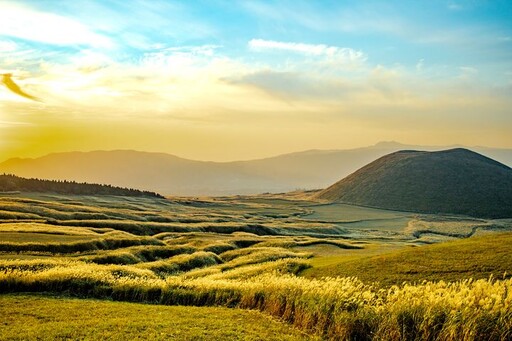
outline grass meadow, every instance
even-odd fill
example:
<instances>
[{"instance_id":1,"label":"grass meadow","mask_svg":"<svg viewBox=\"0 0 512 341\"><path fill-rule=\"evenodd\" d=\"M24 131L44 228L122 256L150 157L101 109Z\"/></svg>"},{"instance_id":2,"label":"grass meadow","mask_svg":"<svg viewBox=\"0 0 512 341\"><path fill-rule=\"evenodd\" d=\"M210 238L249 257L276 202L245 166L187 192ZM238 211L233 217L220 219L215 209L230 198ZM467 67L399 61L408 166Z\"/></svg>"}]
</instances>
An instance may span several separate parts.
<instances>
[{"instance_id":1,"label":"grass meadow","mask_svg":"<svg viewBox=\"0 0 512 341\"><path fill-rule=\"evenodd\" d=\"M0 325L0 338L12 340L121 340L138 340L142 339L159 340L207 340L218 339L273 340L314 340L319 339L305 334L264 314L254 311L216 307L191 307L154 305L87 299L76 299L59 296L22 295L0 295L0 312L3 321Z\"/></svg>"},{"instance_id":2,"label":"grass meadow","mask_svg":"<svg viewBox=\"0 0 512 341\"><path fill-rule=\"evenodd\" d=\"M275 196L208 198L140 198L48 195L25 193L0 196L0 307L2 316L9 316L0 327L0 339L52 339L65 338L88 339L128 339L140 337L158 339L273 339L276 334L281 339L387 340L512 340L512 245L511 220L478 220L466 217L421 215L337 205L320 205L297 197ZM16 334L22 324L33 326Z\"/></svg>"}]
</instances>

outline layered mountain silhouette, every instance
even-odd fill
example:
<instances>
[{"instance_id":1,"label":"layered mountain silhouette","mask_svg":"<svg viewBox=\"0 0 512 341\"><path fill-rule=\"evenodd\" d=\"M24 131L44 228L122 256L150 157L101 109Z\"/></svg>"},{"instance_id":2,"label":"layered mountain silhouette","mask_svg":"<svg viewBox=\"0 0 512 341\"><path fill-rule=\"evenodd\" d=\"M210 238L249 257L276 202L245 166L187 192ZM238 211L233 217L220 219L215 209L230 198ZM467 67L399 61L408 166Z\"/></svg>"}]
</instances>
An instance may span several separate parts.
<instances>
[{"instance_id":1,"label":"layered mountain silhouette","mask_svg":"<svg viewBox=\"0 0 512 341\"><path fill-rule=\"evenodd\" d=\"M417 151L400 151L384 156L369 164L315 195L316 198L334 202L340 202L386 209L426 213L445 213L466 215L485 218L512 218L512 168L475 152L461 148L442 151L433 152Z\"/></svg>"},{"instance_id":2,"label":"layered mountain silhouette","mask_svg":"<svg viewBox=\"0 0 512 341\"><path fill-rule=\"evenodd\" d=\"M0 173L14 174L25 177L107 184L123 187L136 188L157 192L167 195L213 195L254 194L266 192L285 192L300 189L313 189L324 188L381 156L403 149L430 150L446 149L446 147L416 146L403 145L395 142L384 142L369 147L346 150L312 150L256 160L231 162L216 162L194 161L167 154L120 150L112 151L77 152L57 153L34 159L10 159L0 164ZM474 150L499 161L512 166L512 150L475 147Z\"/></svg>"}]
</instances>

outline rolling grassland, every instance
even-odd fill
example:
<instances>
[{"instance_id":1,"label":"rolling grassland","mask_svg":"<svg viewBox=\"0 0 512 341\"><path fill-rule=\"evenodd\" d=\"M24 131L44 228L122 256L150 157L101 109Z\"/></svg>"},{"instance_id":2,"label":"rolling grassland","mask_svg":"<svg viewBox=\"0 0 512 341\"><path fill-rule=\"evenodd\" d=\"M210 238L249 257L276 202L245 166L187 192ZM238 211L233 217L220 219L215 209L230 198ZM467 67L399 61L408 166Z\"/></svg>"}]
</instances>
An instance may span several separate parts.
<instances>
[{"instance_id":1,"label":"rolling grassland","mask_svg":"<svg viewBox=\"0 0 512 341\"><path fill-rule=\"evenodd\" d=\"M0 195L0 296L2 315L12 314L10 322L0 325L0 334L5 339L15 338L16 323L31 323L27 307L36 306L39 326L25 331L25 338L77 338L100 339L111 334L104 319L108 315L113 325L120 326L133 318L133 326L115 335L127 339L140 334L156 339L169 339L172 328L182 338L272 339L267 332L283 333L282 339L307 339L307 335L325 339L372 340L506 340L512 338L512 236L510 219L492 220L386 211L340 204L325 205L306 200L298 194L213 198L136 198L105 196L74 196L25 193ZM82 304L84 313L74 308L75 319L85 323L78 331L63 323L61 310ZM296 328L291 328L248 309L260 311ZM257 328L267 319L272 324L266 332ZM92 306L99 306L97 316L86 317ZM246 321L241 325L218 319L238 319ZM155 316L151 323L143 316ZM218 328L224 328L225 334L218 334Z\"/></svg>"}]
</instances>

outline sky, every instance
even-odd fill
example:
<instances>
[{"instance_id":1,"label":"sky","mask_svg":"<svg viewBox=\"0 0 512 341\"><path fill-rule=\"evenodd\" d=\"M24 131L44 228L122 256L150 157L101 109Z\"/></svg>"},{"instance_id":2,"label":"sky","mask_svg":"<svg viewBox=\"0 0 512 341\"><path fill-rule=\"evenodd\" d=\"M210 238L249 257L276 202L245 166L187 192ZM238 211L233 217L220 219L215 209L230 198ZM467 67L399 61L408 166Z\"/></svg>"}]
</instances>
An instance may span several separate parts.
<instances>
[{"instance_id":1,"label":"sky","mask_svg":"<svg viewBox=\"0 0 512 341\"><path fill-rule=\"evenodd\" d=\"M383 1L222 1L32 0L0 0L0 73L9 73L22 90L42 100L38 102L17 95L0 85L0 161L13 157L36 157L55 152L126 149L168 153L191 159L222 161L251 159L310 149L349 149L391 140L418 145L461 145L512 148L512 0Z\"/></svg>"}]
</instances>

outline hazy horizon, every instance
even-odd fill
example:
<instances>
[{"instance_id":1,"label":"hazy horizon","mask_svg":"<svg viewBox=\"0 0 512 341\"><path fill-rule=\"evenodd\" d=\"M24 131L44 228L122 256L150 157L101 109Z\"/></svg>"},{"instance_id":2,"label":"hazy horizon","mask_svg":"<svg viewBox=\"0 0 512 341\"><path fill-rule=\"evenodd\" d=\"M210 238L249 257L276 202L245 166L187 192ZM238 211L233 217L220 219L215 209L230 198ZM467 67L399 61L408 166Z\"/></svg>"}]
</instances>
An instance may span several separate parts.
<instances>
[{"instance_id":1,"label":"hazy horizon","mask_svg":"<svg viewBox=\"0 0 512 341\"><path fill-rule=\"evenodd\" d=\"M373 145L380 141L396 140L409 145L456 145L512 148L512 97L512 48L511 3L507 1L480 2L455 0L424 2L411 6L398 1L338 2L327 1L149 2L84 1L62 2L25 0L0 2L3 20L0 29L0 74L8 74L0 84L0 161L15 157L37 157L56 152L124 149L168 153L189 159L220 161L249 160L313 149L350 149Z\"/></svg>"},{"instance_id":2,"label":"hazy horizon","mask_svg":"<svg viewBox=\"0 0 512 341\"><path fill-rule=\"evenodd\" d=\"M78 153L111 152L133 152L140 153L163 154L176 157L187 160L205 162L226 163L262 160L287 155L304 153L317 151L320 152L329 152L346 151L376 147L379 148L388 148L392 149L393 146L399 147L401 146L408 147L435 148L459 148L457 147L472 149L472 148L483 149L511 150L512 148L506 148L480 145L468 146L460 144L446 145L415 145L402 143L398 141L380 141L372 145L358 146L351 148L311 149L297 150L276 154L269 153L260 157L241 159L224 160L204 159L194 159L185 157L168 151L127 149L120 148L118 149L101 149L57 151L51 152L39 155L23 157L15 156L9 157L5 159L0 158L0 163L13 159L36 159L55 154Z\"/></svg>"}]
</instances>

